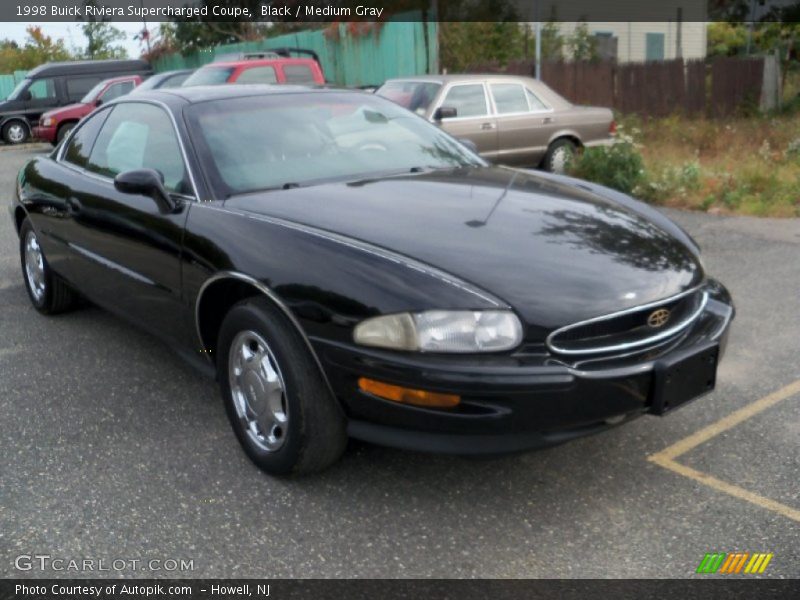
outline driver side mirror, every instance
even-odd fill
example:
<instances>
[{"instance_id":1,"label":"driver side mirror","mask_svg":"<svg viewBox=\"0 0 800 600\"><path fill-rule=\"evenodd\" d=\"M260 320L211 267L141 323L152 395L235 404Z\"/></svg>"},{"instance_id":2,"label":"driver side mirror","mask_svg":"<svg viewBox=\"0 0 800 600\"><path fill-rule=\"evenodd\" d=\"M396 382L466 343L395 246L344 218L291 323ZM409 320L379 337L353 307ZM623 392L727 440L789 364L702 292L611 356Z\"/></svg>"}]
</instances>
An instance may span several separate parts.
<instances>
[{"instance_id":1,"label":"driver side mirror","mask_svg":"<svg viewBox=\"0 0 800 600\"><path fill-rule=\"evenodd\" d=\"M19 100L26 101L31 101L32 99L32 93L28 90L26 90L20 94Z\"/></svg>"},{"instance_id":2,"label":"driver side mirror","mask_svg":"<svg viewBox=\"0 0 800 600\"><path fill-rule=\"evenodd\" d=\"M98 98L95 102L95 107L98 107L102 105L104 101L103 101L102 97L100 98Z\"/></svg>"},{"instance_id":3,"label":"driver side mirror","mask_svg":"<svg viewBox=\"0 0 800 600\"><path fill-rule=\"evenodd\" d=\"M444 119L455 118L457 115L457 109L454 107L445 106L441 106L435 110L433 117L435 121L440 121Z\"/></svg>"},{"instance_id":4,"label":"driver side mirror","mask_svg":"<svg viewBox=\"0 0 800 600\"><path fill-rule=\"evenodd\" d=\"M114 186L120 192L128 194L138 194L151 197L157 204L161 212L167 213L174 212L178 205L172 198L164 186L164 179L161 173L153 169L137 169L118 174L114 180Z\"/></svg>"}]
</instances>

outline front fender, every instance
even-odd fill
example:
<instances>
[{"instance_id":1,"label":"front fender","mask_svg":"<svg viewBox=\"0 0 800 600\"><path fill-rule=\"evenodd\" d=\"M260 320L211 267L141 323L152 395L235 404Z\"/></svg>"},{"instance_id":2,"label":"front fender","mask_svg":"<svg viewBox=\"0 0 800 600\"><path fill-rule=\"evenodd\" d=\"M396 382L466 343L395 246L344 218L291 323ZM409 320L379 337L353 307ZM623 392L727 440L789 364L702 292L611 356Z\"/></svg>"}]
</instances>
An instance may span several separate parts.
<instances>
[{"instance_id":1,"label":"front fender","mask_svg":"<svg viewBox=\"0 0 800 600\"><path fill-rule=\"evenodd\" d=\"M363 319L382 314L433 309L471 310L508 308L508 304L476 286L409 258L362 242L296 223L226 208L217 203L198 203L193 205L188 219L184 245L183 286L187 303L194 303L204 283L219 271L231 271L244 274L264 284L290 309L308 337L347 342L352 339L352 328Z\"/></svg>"}]
</instances>

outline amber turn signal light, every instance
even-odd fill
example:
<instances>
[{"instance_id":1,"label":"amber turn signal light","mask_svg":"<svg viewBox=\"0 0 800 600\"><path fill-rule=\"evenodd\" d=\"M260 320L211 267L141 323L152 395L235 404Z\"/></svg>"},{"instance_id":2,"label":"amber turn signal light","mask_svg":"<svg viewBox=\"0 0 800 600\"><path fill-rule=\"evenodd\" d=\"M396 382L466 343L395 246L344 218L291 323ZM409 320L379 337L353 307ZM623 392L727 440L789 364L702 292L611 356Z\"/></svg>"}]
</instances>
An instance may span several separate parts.
<instances>
[{"instance_id":1,"label":"amber turn signal light","mask_svg":"<svg viewBox=\"0 0 800 600\"><path fill-rule=\"evenodd\" d=\"M379 397L385 399L401 403L427 407L448 408L457 406L460 402L460 396L407 388L389 384L365 378L359 378L358 382L359 388L363 391Z\"/></svg>"}]
</instances>

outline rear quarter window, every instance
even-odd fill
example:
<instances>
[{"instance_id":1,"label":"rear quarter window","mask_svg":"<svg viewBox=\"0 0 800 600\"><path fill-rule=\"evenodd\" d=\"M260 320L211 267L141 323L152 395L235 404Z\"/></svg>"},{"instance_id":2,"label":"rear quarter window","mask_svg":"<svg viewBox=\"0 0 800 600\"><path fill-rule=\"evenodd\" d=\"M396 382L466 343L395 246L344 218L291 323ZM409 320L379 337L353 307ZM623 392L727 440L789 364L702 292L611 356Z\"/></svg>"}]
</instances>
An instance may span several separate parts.
<instances>
[{"instance_id":1,"label":"rear quarter window","mask_svg":"<svg viewBox=\"0 0 800 600\"><path fill-rule=\"evenodd\" d=\"M282 68L286 84L312 84L317 83L312 69L307 65L284 65Z\"/></svg>"},{"instance_id":2,"label":"rear quarter window","mask_svg":"<svg viewBox=\"0 0 800 600\"><path fill-rule=\"evenodd\" d=\"M268 84L277 83L277 75L274 67L270 66L259 66L248 68L241 72L235 81L236 84Z\"/></svg>"}]
</instances>

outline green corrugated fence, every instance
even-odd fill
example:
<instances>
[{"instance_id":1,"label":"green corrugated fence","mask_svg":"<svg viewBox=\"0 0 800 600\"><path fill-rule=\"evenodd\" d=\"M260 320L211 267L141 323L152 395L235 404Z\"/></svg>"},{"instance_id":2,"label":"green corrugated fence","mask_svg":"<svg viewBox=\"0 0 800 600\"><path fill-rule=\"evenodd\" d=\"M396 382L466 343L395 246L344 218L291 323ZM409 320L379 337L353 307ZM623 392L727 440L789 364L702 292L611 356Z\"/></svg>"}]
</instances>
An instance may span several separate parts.
<instances>
[{"instance_id":1,"label":"green corrugated fence","mask_svg":"<svg viewBox=\"0 0 800 600\"><path fill-rule=\"evenodd\" d=\"M17 71L13 74L6 74L0 75L0 99L5 99L13 90L19 81L25 78L27 71Z\"/></svg>"},{"instance_id":2,"label":"green corrugated fence","mask_svg":"<svg viewBox=\"0 0 800 600\"><path fill-rule=\"evenodd\" d=\"M351 34L346 24L338 24L338 30L328 28L323 30L307 31L254 41L219 46L208 50L188 55L170 55L156 61L153 66L157 72L177 69L196 68L209 63L221 56L228 54L265 51L273 48L290 47L311 49L317 53L328 81L335 84L348 86L377 85L389 78L438 72L438 43L437 22L428 22L391 20L385 22L378 28L357 36Z\"/></svg>"},{"instance_id":3,"label":"green corrugated fence","mask_svg":"<svg viewBox=\"0 0 800 600\"><path fill-rule=\"evenodd\" d=\"M158 72L179 69L196 68L209 63L226 54L266 51L273 48L290 47L311 49L318 53L327 80L332 83L347 86L378 85L390 78L430 73L436 73L438 68L438 31L436 22L402 21L403 15L398 15L395 19L387 21L375 29L359 35L353 35L344 23L321 30L306 31L249 42L225 45L189 55L172 54L155 61L153 67ZM0 75L0 99L5 99L19 82L26 76L27 71L18 71L13 74Z\"/></svg>"}]
</instances>

